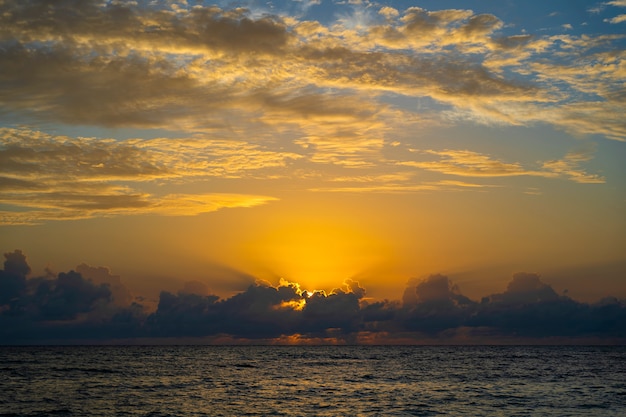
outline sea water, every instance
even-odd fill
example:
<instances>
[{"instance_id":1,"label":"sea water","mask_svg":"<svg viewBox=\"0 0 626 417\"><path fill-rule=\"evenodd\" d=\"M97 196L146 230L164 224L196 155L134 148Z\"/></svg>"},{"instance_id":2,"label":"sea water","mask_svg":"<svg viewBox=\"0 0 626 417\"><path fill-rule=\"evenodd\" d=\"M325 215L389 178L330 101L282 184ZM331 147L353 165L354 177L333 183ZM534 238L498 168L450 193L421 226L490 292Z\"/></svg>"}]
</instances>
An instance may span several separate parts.
<instances>
[{"instance_id":1,"label":"sea water","mask_svg":"<svg viewBox=\"0 0 626 417\"><path fill-rule=\"evenodd\" d=\"M626 347L431 346L425 347L381 346L119 346L111 347L0 347L0 415L49 416L246 416L286 415L291 416L432 416L436 415L557 416L626 416Z\"/></svg>"}]
</instances>

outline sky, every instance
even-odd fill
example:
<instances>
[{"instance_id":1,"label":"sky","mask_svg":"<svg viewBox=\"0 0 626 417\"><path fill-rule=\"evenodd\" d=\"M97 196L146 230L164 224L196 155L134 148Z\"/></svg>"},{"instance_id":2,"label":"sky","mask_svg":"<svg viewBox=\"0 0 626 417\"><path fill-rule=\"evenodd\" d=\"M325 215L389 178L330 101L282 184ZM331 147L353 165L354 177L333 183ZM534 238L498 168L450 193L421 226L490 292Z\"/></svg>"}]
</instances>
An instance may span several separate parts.
<instances>
[{"instance_id":1,"label":"sky","mask_svg":"<svg viewBox=\"0 0 626 417\"><path fill-rule=\"evenodd\" d=\"M71 336L95 317L125 317L142 323L144 337L173 335L172 305L201 305L203 320L223 315L258 298L270 313L268 323L287 322L279 334L242 333L242 337L328 337L328 328L362 336L376 333L373 317L395 317L380 330L401 342L413 331L432 338L449 327L423 328L424 305L438 304L434 312L454 311L451 328L494 328L493 310L516 304L521 293L533 303L554 302L583 321L595 323L599 309L611 298L622 315L626 296L626 51L626 0L525 2L495 0L349 1L54 1L4 0L0 2L0 251L6 254L0 296L1 320L27 320L26 329L42 331L43 321L72 322ZM518 337L574 336L554 330L564 323L560 317L549 330L515 331ZM190 331L194 335L234 334L257 323L238 326ZM355 315L349 325L331 323L314 309ZM75 307L63 313L49 306L60 300ZM615 329L595 335L587 326L585 337L616 336ZM80 306L68 301L77 294L90 294Z\"/></svg>"}]
</instances>

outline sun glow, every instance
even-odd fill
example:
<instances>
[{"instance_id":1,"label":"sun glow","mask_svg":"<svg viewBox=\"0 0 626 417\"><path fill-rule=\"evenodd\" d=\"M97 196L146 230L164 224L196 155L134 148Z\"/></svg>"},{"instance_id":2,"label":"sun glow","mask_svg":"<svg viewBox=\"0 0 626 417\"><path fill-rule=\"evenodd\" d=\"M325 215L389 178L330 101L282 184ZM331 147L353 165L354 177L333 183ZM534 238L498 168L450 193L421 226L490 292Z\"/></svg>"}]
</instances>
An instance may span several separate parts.
<instances>
[{"instance_id":1,"label":"sun glow","mask_svg":"<svg viewBox=\"0 0 626 417\"><path fill-rule=\"evenodd\" d=\"M250 246L250 256L275 276L281 276L290 281L297 281L307 288L306 295L313 295L312 289L324 289L328 291L336 287L345 280L357 276L385 259L386 251L381 242L367 235L365 231L334 222L311 221L287 225L262 238Z\"/></svg>"},{"instance_id":2,"label":"sun glow","mask_svg":"<svg viewBox=\"0 0 626 417\"><path fill-rule=\"evenodd\" d=\"M299 283L289 281L283 278L280 278L277 288L284 287L289 287L293 289L295 293L301 296L301 298L296 300L292 300L284 301L279 304L274 306L274 310L284 310L289 309L297 311L301 311L305 308L308 299L316 294L320 294L326 297L326 292L323 290L315 290L311 291L302 289Z\"/></svg>"},{"instance_id":3,"label":"sun glow","mask_svg":"<svg viewBox=\"0 0 626 417\"><path fill-rule=\"evenodd\" d=\"M274 307L277 310L291 309L294 310L299 311L303 310L306 304L306 300L303 298L299 299L301 300L296 300L284 301L280 304Z\"/></svg>"}]
</instances>

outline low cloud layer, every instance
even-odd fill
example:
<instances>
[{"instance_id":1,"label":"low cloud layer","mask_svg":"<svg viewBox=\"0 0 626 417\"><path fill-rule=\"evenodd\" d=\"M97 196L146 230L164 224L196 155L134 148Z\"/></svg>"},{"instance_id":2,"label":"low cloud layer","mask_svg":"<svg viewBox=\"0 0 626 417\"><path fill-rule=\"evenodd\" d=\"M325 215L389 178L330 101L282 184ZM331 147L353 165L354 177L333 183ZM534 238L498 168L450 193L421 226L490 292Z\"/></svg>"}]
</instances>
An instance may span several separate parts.
<instances>
[{"instance_id":1,"label":"low cloud layer","mask_svg":"<svg viewBox=\"0 0 626 417\"><path fill-rule=\"evenodd\" d=\"M152 340L156 342L174 338L194 338L201 343L218 343L225 341L240 343L442 343L542 343L556 340L569 342L620 343L626 341L626 303L610 297L593 304L582 303L557 293L535 273L516 273L504 292L488 296L477 302L464 296L450 278L439 274L421 280L411 279L401 301L375 301L366 297L366 290L357 281L347 280L343 286L328 293L306 291L297 284L283 280L276 286L260 281L226 300L212 294L199 282L187 282L177 294L163 291L160 295L157 310L151 313L132 297L119 278L106 269L80 264L75 271L33 278L25 256L17 250L5 254L4 270L0 270L0 338L6 344L23 343L104 342Z\"/></svg>"}]
</instances>

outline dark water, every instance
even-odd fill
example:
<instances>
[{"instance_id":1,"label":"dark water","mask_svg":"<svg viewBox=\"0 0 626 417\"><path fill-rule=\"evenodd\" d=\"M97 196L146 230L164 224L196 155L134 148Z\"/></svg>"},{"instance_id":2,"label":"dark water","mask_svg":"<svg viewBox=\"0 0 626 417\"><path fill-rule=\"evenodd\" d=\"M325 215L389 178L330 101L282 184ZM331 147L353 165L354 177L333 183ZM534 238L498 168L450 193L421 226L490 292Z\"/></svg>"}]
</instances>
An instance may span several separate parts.
<instances>
[{"instance_id":1,"label":"dark water","mask_svg":"<svg viewBox=\"0 0 626 417\"><path fill-rule=\"evenodd\" d=\"M0 347L0 415L56 416L111 415L127 416L204 415L382 416L481 415L514 416L538 415L549 416L626 416L626 347L246 347L134 347Z\"/></svg>"}]
</instances>

